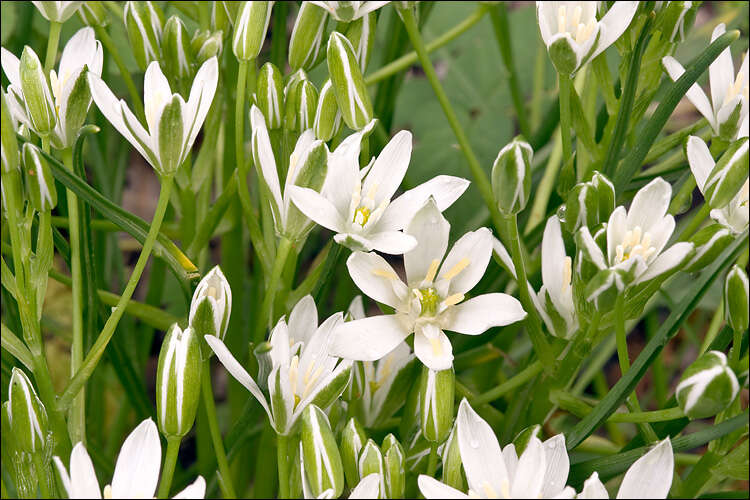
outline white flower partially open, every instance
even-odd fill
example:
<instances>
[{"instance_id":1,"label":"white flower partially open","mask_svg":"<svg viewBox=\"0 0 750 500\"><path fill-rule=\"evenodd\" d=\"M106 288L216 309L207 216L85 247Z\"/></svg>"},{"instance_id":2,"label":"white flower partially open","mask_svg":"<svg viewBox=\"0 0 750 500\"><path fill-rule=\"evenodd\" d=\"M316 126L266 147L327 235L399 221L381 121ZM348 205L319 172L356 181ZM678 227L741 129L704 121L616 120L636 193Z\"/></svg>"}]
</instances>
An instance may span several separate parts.
<instances>
[{"instance_id":1,"label":"white flower partially open","mask_svg":"<svg viewBox=\"0 0 750 500\"><path fill-rule=\"evenodd\" d=\"M469 489L466 494L426 475L420 475L418 481L420 490L425 498L453 498L457 499L478 498L573 498L576 491L566 485L569 472L569 460L563 434L559 434L543 442L533 435L519 458L513 444L508 444L502 451L492 428L471 407L464 398L460 404L457 420L457 436L461 458Z\"/></svg>"},{"instance_id":2,"label":"white flower partially open","mask_svg":"<svg viewBox=\"0 0 750 500\"><path fill-rule=\"evenodd\" d=\"M457 241L446 257L450 226L436 205L434 199L430 199L414 217L405 232L417 239L417 246L404 255L405 283L385 260L375 253L354 252L349 258L347 264L351 277L360 289L370 297L395 309L395 314L376 316L343 323L338 326L331 339L331 352L344 358L366 361L378 360L396 348L411 332L415 333L414 348L416 356L429 368L436 371L451 368L453 359L452 346L443 329L469 335L478 335L494 326L503 326L523 319L527 315L516 298L500 293L486 294L464 301L465 296L481 279L489 262L492 250L492 236L487 227L467 233Z\"/></svg>"},{"instance_id":3,"label":"white flower partially open","mask_svg":"<svg viewBox=\"0 0 750 500\"><path fill-rule=\"evenodd\" d=\"M118 100L102 79L89 73L89 81L93 98L102 113L113 126L129 141L160 175L165 176L174 175L187 156L205 119L214 97L218 80L218 59L214 56L203 64L196 74L187 103L178 93L172 93L170 86L157 61L150 62L144 77L144 103L147 129L142 125L123 100Z\"/></svg>"},{"instance_id":4,"label":"white flower partially open","mask_svg":"<svg viewBox=\"0 0 750 500\"><path fill-rule=\"evenodd\" d=\"M743 127L747 130L749 81L748 64L748 51L745 52L740 69L735 76L733 63L730 48L728 47L709 65L709 74L711 97L710 101L706 94L697 83L692 85L685 95L695 107L708 121L716 135L724 136L728 139L738 138ZM677 60L670 56L665 56L661 61L670 78L674 81L680 78L685 70ZM714 30L711 37L711 42L725 33L725 26L722 22Z\"/></svg>"},{"instance_id":5,"label":"white flower partially open","mask_svg":"<svg viewBox=\"0 0 750 500\"><path fill-rule=\"evenodd\" d=\"M390 2L388 1L310 1L309 3L319 6L332 15L337 21L350 22L360 18L368 13L378 9Z\"/></svg>"},{"instance_id":6,"label":"white flower partially open","mask_svg":"<svg viewBox=\"0 0 750 500\"><path fill-rule=\"evenodd\" d=\"M317 223L337 233L334 238L337 243L356 251L368 251L375 250L390 254L402 254L414 248L416 242L413 237L401 232L430 196L434 198L440 211L447 209L468 187L469 181L454 176L440 175L406 192L391 202L393 196L404 178L411 157L412 137L409 131L401 131L392 138L368 170L360 172L358 159L362 137L374 127L374 120L361 131L350 136L339 145L331 156L329 164L329 181L320 194L310 189L294 187L290 190L293 202L301 211Z\"/></svg>"},{"instance_id":7,"label":"white flower partially open","mask_svg":"<svg viewBox=\"0 0 750 500\"><path fill-rule=\"evenodd\" d=\"M91 459L83 443L77 443L72 451L70 459L70 474L60 458L56 456L53 459L61 478L68 497L72 499L97 498L153 498L156 492L161 464L161 445L156 424L150 418L145 420L130 433L122 445L116 462L111 485L106 485L102 494ZM172 498L179 499L204 498L206 486L203 476L199 476L193 483Z\"/></svg>"}]
</instances>

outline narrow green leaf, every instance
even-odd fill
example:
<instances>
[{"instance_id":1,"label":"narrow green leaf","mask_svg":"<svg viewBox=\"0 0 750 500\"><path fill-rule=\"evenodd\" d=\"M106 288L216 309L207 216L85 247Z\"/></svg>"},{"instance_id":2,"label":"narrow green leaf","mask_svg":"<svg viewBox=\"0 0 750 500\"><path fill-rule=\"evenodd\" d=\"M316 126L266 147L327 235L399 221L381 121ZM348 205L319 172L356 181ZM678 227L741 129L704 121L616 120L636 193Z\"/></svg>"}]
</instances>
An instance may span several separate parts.
<instances>
[{"instance_id":1,"label":"narrow green leaf","mask_svg":"<svg viewBox=\"0 0 750 500\"><path fill-rule=\"evenodd\" d=\"M33 364L32 355L21 339L18 338L4 323L0 323L1 331L0 339L2 344L2 349L8 352L24 365L27 369L33 373Z\"/></svg>"}]
</instances>

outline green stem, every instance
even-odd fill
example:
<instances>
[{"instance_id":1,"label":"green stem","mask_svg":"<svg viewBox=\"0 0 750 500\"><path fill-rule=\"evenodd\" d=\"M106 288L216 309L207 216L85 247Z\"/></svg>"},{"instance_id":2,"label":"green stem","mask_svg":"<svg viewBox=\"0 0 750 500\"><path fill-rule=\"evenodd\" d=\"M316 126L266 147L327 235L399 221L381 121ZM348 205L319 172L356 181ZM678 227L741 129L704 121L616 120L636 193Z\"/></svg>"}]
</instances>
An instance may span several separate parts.
<instances>
[{"instance_id":1,"label":"green stem","mask_svg":"<svg viewBox=\"0 0 750 500\"><path fill-rule=\"evenodd\" d=\"M53 68L57 54L62 23L53 21L50 21L50 26L47 49L45 60L44 69L45 76L48 77L50 70Z\"/></svg>"},{"instance_id":2,"label":"green stem","mask_svg":"<svg viewBox=\"0 0 750 500\"><path fill-rule=\"evenodd\" d=\"M321 299L324 297L327 290L332 279L332 274L335 269L341 254L342 246L334 242L327 254L326 259L322 265L322 272L315 282L312 292L316 304L320 304Z\"/></svg>"},{"instance_id":3,"label":"green stem","mask_svg":"<svg viewBox=\"0 0 750 500\"><path fill-rule=\"evenodd\" d=\"M218 467L217 475L220 489L224 498L237 498L232 483L232 478L227 457L218 423L211 379L210 362L210 358L203 361L204 365L201 374L201 394L203 403L206 411L210 434Z\"/></svg>"},{"instance_id":4,"label":"green stem","mask_svg":"<svg viewBox=\"0 0 750 500\"><path fill-rule=\"evenodd\" d=\"M563 163L568 162L572 155L572 141L571 136L572 126L570 105L571 80L570 75L558 74L559 84L560 125L560 130L562 138Z\"/></svg>"},{"instance_id":5,"label":"green stem","mask_svg":"<svg viewBox=\"0 0 750 500\"><path fill-rule=\"evenodd\" d=\"M145 123L145 118L144 107L140 95L128 69L125 65L119 52L116 48L111 38L105 28L96 26L95 30L98 38L101 42L107 54L111 56L121 75L130 95L137 117Z\"/></svg>"},{"instance_id":6,"label":"green stem","mask_svg":"<svg viewBox=\"0 0 750 500\"><path fill-rule=\"evenodd\" d=\"M530 105L530 125L533 130L537 130L541 121L542 105L545 98L544 94L545 88L545 75L547 63L547 51L546 46L542 43L538 43L537 53L535 57L532 97Z\"/></svg>"},{"instance_id":7,"label":"green stem","mask_svg":"<svg viewBox=\"0 0 750 500\"><path fill-rule=\"evenodd\" d=\"M239 188L240 192L248 189L246 180L246 176L244 148L244 128L245 116L244 109L247 73L250 61L240 59L238 71L236 92L235 111L235 158L240 171L242 184Z\"/></svg>"},{"instance_id":8,"label":"green stem","mask_svg":"<svg viewBox=\"0 0 750 500\"><path fill-rule=\"evenodd\" d=\"M479 405L492 402L496 400L505 394L531 380L543 370L543 365L541 361L535 361L520 372L498 386L483 393L478 396L471 401L472 405Z\"/></svg>"},{"instance_id":9,"label":"green stem","mask_svg":"<svg viewBox=\"0 0 750 500\"><path fill-rule=\"evenodd\" d=\"M743 332L738 330L733 330L733 343L730 354L730 366L739 372L740 367L739 367L741 347L742 342Z\"/></svg>"},{"instance_id":10,"label":"green stem","mask_svg":"<svg viewBox=\"0 0 750 500\"><path fill-rule=\"evenodd\" d=\"M48 469L44 462L42 452L33 453L33 462L36 470L37 478L37 483L39 488L40 498L52 498L50 492L48 481Z\"/></svg>"},{"instance_id":11,"label":"green stem","mask_svg":"<svg viewBox=\"0 0 750 500\"><path fill-rule=\"evenodd\" d=\"M268 284L262 305L261 314L258 318L254 340L255 342L259 342L263 337L266 327L272 327L274 318L274 306L275 300L285 263L292 248L292 242L287 238L282 236L280 240L273 266L268 277Z\"/></svg>"},{"instance_id":12,"label":"green stem","mask_svg":"<svg viewBox=\"0 0 750 500\"><path fill-rule=\"evenodd\" d=\"M169 197L173 183L173 177L162 177L160 195L152 222L141 252L131 275L126 285L125 289L112 313L107 320L97 339L76 374L66 388L58 403L58 409L67 409L93 372L113 335L121 317L125 311L125 307L132 296L150 255L157 237L167 208L169 204Z\"/></svg>"},{"instance_id":13,"label":"green stem","mask_svg":"<svg viewBox=\"0 0 750 500\"><path fill-rule=\"evenodd\" d=\"M183 438L176 436L169 436L166 438L167 442L167 447L157 495L158 498L168 498L169 493L178 456L181 440Z\"/></svg>"},{"instance_id":14,"label":"green stem","mask_svg":"<svg viewBox=\"0 0 750 500\"><path fill-rule=\"evenodd\" d=\"M428 461L427 476L433 477L437 469L438 452L438 443L432 443L430 449L429 457Z\"/></svg>"},{"instance_id":15,"label":"green stem","mask_svg":"<svg viewBox=\"0 0 750 500\"><path fill-rule=\"evenodd\" d=\"M289 498L289 474L288 445L288 436L277 434L277 465L279 485L279 498Z\"/></svg>"},{"instance_id":16,"label":"green stem","mask_svg":"<svg viewBox=\"0 0 750 500\"><path fill-rule=\"evenodd\" d=\"M687 225L680 234L678 241L686 241L698 230L710 213L711 208L709 204L704 202L700 209L695 213Z\"/></svg>"},{"instance_id":17,"label":"green stem","mask_svg":"<svg viewBox=\"0 0 750 500\"><path fill-rule=\"evenodd\" d=\"M667 409L641 412L619 413L615 413L610 416L607 421L618 423L644 423L659 422L679 419L685 416L681 408L677 407Z\"/></svg>"}]
</instances>

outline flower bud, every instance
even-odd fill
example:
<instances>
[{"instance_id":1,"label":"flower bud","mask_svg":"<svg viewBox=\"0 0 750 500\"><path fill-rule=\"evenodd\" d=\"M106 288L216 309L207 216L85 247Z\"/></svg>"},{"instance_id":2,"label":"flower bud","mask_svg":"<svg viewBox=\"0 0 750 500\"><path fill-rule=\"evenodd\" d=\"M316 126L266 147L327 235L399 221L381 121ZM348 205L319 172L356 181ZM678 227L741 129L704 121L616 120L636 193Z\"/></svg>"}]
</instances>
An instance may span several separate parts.
<instances>
[{"instance_id":1,"label":"flower bud","mask_svg":"<svg viewBox=\"0 0 750 500\"><path fill-rule=\"evenodd\" d=\"M453 425L454 393L455 375L453 369L435 371L423 366L420 382L419 397L422 433L427 440L433 443L442 443L447 437Z\"/></svg>"},{"instance_id":2,"label":"flower bud","mask_svg":"<svg viewBox=\"0 0 750 500\"><path fill-rule=\"evenodd\" d=\"M211 8L211 28L216 31L221 31L221 35L222 39L227 37L230 34L232 23L236 16L237 7L240 2L236 1L213 1Z\"/></svg>"},{"instance_id":3,"label":"flower bud","mask_svg":"<svg viewBox=\"0 0 750 500\"><path fill-rule=\"evenodd\" d=\"M170 328L163 342L158 360L156 394L158 421L159 427L163 435L169 437L173 436L182 437L192 428L196 413L200 394L200 381L202 365L199 338L194 330L190 326L183 330L175 323Z\"/></svg>"},{"instance_id":4,"label":"flower bud","mask_svg":"<svg viewBox=\"0 0 750 500\"><path fill-rule=\"evenodd\" d=\"M14 367L11 375L8 392L9 396L9 409L8 418L16 442L20 450L30 453L40 452L44 449L48 426L48 422L46 410L36 393L31 382L23 371Z\"/></svg>"},{"instance_id":5,"label":"flower bud","mask_svg":"<svg viewBox=\"0 0 750 500\"><path fill-rule=\"evenodd\" d=\"M104 27L108 25L109 21L106 10L101 1L85 1L78 11L78 14L84 24L94 27Z\"/></svg>"},{"instance_id":6,"label":"flower bud","mask_svg":"<svg viewBox=\"0 0 750 500\"><path fill-rule=\"evenodd\" d=\"M205 62L215 56L219 56L222 52L223 46L222 31L217 31L206 38L202 40L200 45L192 48L195 55L195 63L198 68Z\"/></svg>"},{"instance_id":7,"label":"flower bud","mask_svg":"<svg viewBox=\"0 0 750 500\"><path fill-rule=\"evenodd\" d=\"M164 26L164 30L162 38L162 48L164 69L167 76L170 80L175 80L192 81L194 74L194 68L193 53L186 27L178 16L171 16Z\"/></svg>"},{"instance_id":8,"label":"flower bud","mask_svg":"<svg viewBox=\"0 0 750 500\"><path fill-rule=\"evenodd\" d=\"M383 455L384 469L385 498L404 498L406 479L405 473L406 467L406 455L402 446L398 441L393 434L388 434L385 438L381 447Z\"/></svg>"},{"instance_id":9,"label":"flower bud","mask_svg":"<svg viewBox=\"0 0 750 500\"><path fill-rule=\"evenodd\" d=\"M124 10L124 18L130 45L138 67L143 71L152 61L160 59L160 47L164 21L164 14L156 4L150 1L141 2L127 1Z\"/></svg>"},{"instance_id":10,"label":"flower bud","mask_svg":"<svg viewBox=\"0 0 750 500\"><path fill-rule=\"evenodd\" d=\"M296 121L299 131L302 131L313 128L316 114L318 96L318 92L313 83L309 80L303 80L297 89L299 89L296 101Z\"/></svg>"},{"instance_id":11,"label":"flower bud","mask_svg":"<svg viewBox=\"0 0 750 500\"><path fill-rule=\"evenodd\" d=\"M747 178L748 170L748 137L743 137L731 144L716 164L706 180L703 191L706 202L713 208L718 209L726 206L739 191Z\"/></svg>"},{"instance_id":12,"label":"flower bud","mask_svg":"<svg viewBox=\"0 0 750 500\"><path fill-rule=\"evenodd\" d=\"M354 130L362 130L373 118L373 109L361 70L357 62L351 42L341 33L333 32L329 39L327 50L327 60L329 73L338 105L344 120L348 127Z\"/></svg>"},{"instance_id":13,"label":"flower bud","mask_svg":"<svg viewBox=\"0 0 750 500\"><path fill-rule=\"evenodd\" d=\"M284 97L283 93L284 91L281 72L274 64L267 62L261 68L258 74L256 90L256 103L266 119L267 126L271 130L279 129L282 125L282 120Z\"/></svg>"},{"instance_id":14,"label":"flower bud","mask_svg":"<svg viewBox=\"0 0 750 500\"><path fill-rule=\"evenodd\" d=\"M353 417L348 421L341 434L340 449L342 464L347 484L349 488L353 488L359 483L359 470L358 459L361 451L367 439L364 429L356 419Z\"/></svg>"},{"instance_id":15,"label":"flower bud","mask_svg":"<svg viewBox=\"0 0 750 500\"><path fill-rule=\"evenodd\" d=\"M26 187L29 199L37 212L44 212L52 210L56 206L57 200L57 194L54 179L48 164L38 148L30 143L24 143L23 150L23 159Z\"/></svg>"},{"instance_id":16,"label":"flower bud","mask_svg":"<svg viewBox=\"0 0 750 500\"><path fill-rule=\"evenodd\" d=\"M662 2L663 6L656 19L655 27L671 42L679 43L685 40L685 33L693 24L700 2L680 1L671 1L669 2Z\"/></svg>"},{"instance_id":17,"label":"flower bud","mask_svg":"<svg viewBox=\"0 0 750 500\"><path fill-rule=\"evenodd\" d=\"M42 136L50 133L55 127L57 120L55 107L47 81L41 64L36 54L30 47L25 46L20 59L19 70L20 80L28 114L35 132Z\"/></svg>"},{"instance_id":18,"label":"flower bud","mask_svg":"<svg viewBox=\"0 0 750 500\"><path fill-rule=\"evenodd\" d=\"M501 149L493 165L492 174L492 188L499 210L506 215L516 214L524 209L528 201L531 184L530 170L533 151L530 144L517 138Z\"/></svg>"},{"instance_id":19,"label":"flower bud","mask_svg":"<svg viewBox=\"0 0 750 500\"><path fill-rule=\"evenodd\" d=\"M323 35L328 17L325 10L309 2L302 2L291 35L289 47L289 66L295 71L299 69L310 70L318 62Z\"/></svg>"},{"instance_id":20,"label":"flower bud","mask_svg":"<svg viewBox=\"0 0 750 500\"><path fill-rule=\"evenodd\" d=\"M716 351L708 351L688 367L681 378L676 390L676 395L679 406L690 419L699 419L713 416L727 408L735 398L739 390L739 385L734 373L727 365L727 359L723 352Z\"/></svg>"},{"instance_id":21,"label":"flower bud","mask_svg":"<svg viewBox=\"0 0 750 500\"><path fill-rule=\"evenodd\" d=\"M603 175L595 171L590 181L577 184L569 191L565 207L565 228L572 233L582 226L593 227L607 221L615 206L615 192L613 184Z\"/></svg>"},{"instance_id":22,"label":"flower bud","mask_svg":"<svg viewBox=\"0 0 750 500\"><path fill-rule=\"evenodd\" d=\"M340 129L342 121L342 116L338 108L331 80L329 79L324 84L319 94L313 129L315 134L315 137L325 142L329 141L337 134Z\"/></svg>"},{"instance_id":23,"label":"flower bud","mask_svg":"<svg viewBox=\"0 0 750 500\"><path fill-rule=\"evenodd\" d=\"M443 466L442 471L442 482L461 491L465 489L464 481L462 473L462 461L460 455L460 451L456 434L456 426L455 423L443 448L442 461Z\"/></svg>"},{"instance_id":24,"label":"flower bud","mask_svg":"<svg viewBox=\"0 0 750 500\"><path fill-rule=\"evenodd\" d=\"M300 131L297 121L297 102L299 98L300 89L302 82L308 79L307 75L304 70L299 70L290 76L288 81L284 89L284 113L283 126L286 130L296 132Z\"/></svg>"},{"instance_id":25,"label":"flower bud","mask_svg":"<svg viewBox=\"0 0 750 500\"><path fill-rule=\"evenodd\" d=\"M384 497L384 484L383 480L384 476L383 459L383 454L375 442L370 438L365 445L360 455L358 464L359 468L360 478L364 478L371 474L377 474L380 479L380 493L379 497Z\"/></svg>"},{"instance_id":26,"label":"flower bud","mask_svg":"<svg viewBox=\"0 0 750 500\"><path fill-rule=\"evenodd\" d=\"M0 91L0 155L2 162L2 173L5 174L15 171L19 168L19 159L18 142L15 135L16 131L16 122L12 116L8 101L12 97L6 95L5 91Z\"/></svg>"},{"instance_id":27,"label":"flower bud","mask_svg":"<svg viewBox=\"0 0 750 500\"><path fill-rule=\"evenodd\" d=\"M373 11L351 22L347 28L345 34L351 43L354 50L355 57L359 63L360 69L364 73L370 58L371 52L374 45L377 14Z\"/></svg>"},{"instance_id":28,"label":"flower bud","mask_svg":"<svg viewBox=\"0 0 750 500\"><path fill-rule=\"evenodd\" d=\"M730 327L736 332L743 332L748 329L749 319L748 303L750 305L750 297L748 277L745 271L735 264L726 276L724 291L725 316Z\"/></svg>"},{"instance_id":29,"label":"flower bud","mask_svg":"<svg viewBox=\"0 0 750 500\"><path fill-rule=\"evenodd\" d=\"M304 410L302 423L301 436L305 473L314 497L318 497L322 493L329 489L333 490L332 498L336 498L341 495L344 485L344 475L341 457L327 418L324 412L316 406L311 404Z\"/></svg>"},{"instance_id":30,"label":"flower bud","mask_svg":"<svg viewBox=\"0 0 750 500\"><path fill-rule=\"evenodd\" d=\"M225 336L232 308L232 294L230 286L219 266L215 266L199 283L192 297L189 315L189 324L201 339L206 335L214 335L223 340Z\"/></svg>"},{"instance_id":31,"label":"flower bud","mask_svg":"<svg viewBox=\"0 0 750 500\"><path fill-rule=\"evenodd\" d=\"M239 6L234 24L234 33L232 43L233 54L241 61L248 61L256 58L260 52L265 39L271 13L272 2L264 1L245 1Z\"/></svg>"},{"instance_id":32,"label":"flower bud","mask_svg":"<svg viewBox=\"0 0 750 500\"><path fill-rule=\"evenodd\" d=\"M730 230L721 224L711 224L701 229L690 238L689 242L693 243L695 248L695 253L691 260L687 263L683 270L688 273L697 272L715 260L718 256L734 239Z\"/></svg>"}]
</instances>

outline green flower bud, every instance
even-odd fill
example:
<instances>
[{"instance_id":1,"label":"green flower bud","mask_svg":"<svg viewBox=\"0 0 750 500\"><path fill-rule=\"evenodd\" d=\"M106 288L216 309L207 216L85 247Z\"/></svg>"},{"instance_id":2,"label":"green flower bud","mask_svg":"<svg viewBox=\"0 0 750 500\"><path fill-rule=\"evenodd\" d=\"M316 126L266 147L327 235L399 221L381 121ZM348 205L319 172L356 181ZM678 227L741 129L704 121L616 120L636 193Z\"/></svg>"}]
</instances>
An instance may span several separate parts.
<instances>
[{"instance_id":1,"label":"green flower bud","mask_svg":"<svg viewBox=\"0 0 750 500\"><path fill-rule=\"evenodd\" d=\"M160 58L160 47L164 21L164 14L156 4L150 1L140 2L128 1L124 9L124 18L129 41L137 64L141 70L145 70L149 63Z\"/></svg>"},{"instance_id":2,"label":"green flower bud","mask_svg":"<svg viewBox=\"0 0 750 500\"><path fill-rule=\"evenodd\" d=\"M384 469L385 498L404 498L405 493L406 479L405 471L406 469L406 455L403 448L393 434L388 434L384 440L381 448L383 453Z\"/></svg>"},{"instance_id":3,"label":"green flower bud","mask_svg":"<svg viewBox=\"0 0 750 500\"><path fill-rule=\"evenodd\" d=\"M182 437L192 428L196 413L200 395L200 381L202 365L199 337L190 326L183 331L176 322L170 328L163 342L158 361L156 391L156 396L158 423L161 433L168 437Z\"/></svg>"},{"instance_id":4,"label":"green flower bud","mask_svg":"<svg viewBox=\"0 0 750 500\"><path fill-rule=\"evenodd\" d=\"M245 1L239 6L234 24L234 33L232 43L233 54L241 61L248 61L256 58L260 52L265 39L271 13L272 2L264 1Z\"/></svg>"},{"instance_id":5,"label":"green flower bud","mask_svg":"<svg viewBox=\"0 0 750 500\"><path fill-rule=\"evenodd\" d=\"M518 435L513 439L513 444L516 452L519 457L525 450L528 444L532 437L536 437L537 439L541 439L541 426L538 424L534 424L534 425L527 427L520 431Z\"/></svg>"},{"instance_id":6,"label":"green flower bud","mask_svg":"<svg viewBox=\"0 0 750 500\"><path fill-rule=\"evenodd\" d=\"M458 442L456 435L456 426L455 423L443 448L442 461L442 482L461 491L465 491L465 482L462 471L462 462Z\"/></svg>"},{"instance_id":7,"label":"green flower bud","mask_svg":"<svg viewBox=\"0 0 750 500\"><path fill-rule=\"evenodd\" d=\"M232 294L230 286L219 266L215 266L210 272L205 275L196 288L191 301L189 316L189 324L195 331L199 338L203 339L205 335L214 335L223 340L225 336L232 307Z\"/></svg>"},{"instance_id":8,"label":"green flower bud","mask_svg":"<svg viewBox=\"0 0 750 500\"><path fill-rule=\"evenodd\" d=\"M6 95L5 91L0 91L0 155L2 162L2 173L6 174L19 169L19 155L17 139L15 135L16 131L16 122L12 117L10 108L7 101L11 97Z\"/></svg>"},{"instance_id":9,"label":"green flower bud","mask_svg":"<svg viewBox=\"0 0 750 500\"><path fill-rule=\"evenodd\" d=\"M177 16L171 16L165 24L162 39L163 64L167 77L172 80L192 81L195 71L193 56L193 52L187 30L181 19Z\"/></svg>"},{"instance_id":10,"label":"green flower bud","mask_svg":"<svg viewBox=\"0 0 750 500\"><path fill-rule=\"evenodd\" d=\"M630 281L630 277L623 270L617 269L605 269L598 272L590 281L586 287L584 292L586 301L593 304L595 308L603 312L613 310L617 297L622 294Z\"/></svg>"},{"instance_id":11,"label":"green flower bud","mask_svg":"<svg viewBox=\"0 0 750 500\"><path fill-rule=\"evenodd\" d=\"M739 191L747 178L748 170L748 137L743 137L731 144L716 164L706 180L704 187L704 198L711 207L718 209L726 206Z\"/></svg>"},{"instance_id":12,"label":"green flower bud","mask_svg":"<svg viewBox=\"0 0 750 500\"><path fill-rule=\"evenodd\" d=\"M735 398L739 390L739 385L734 373L727 365L727 359L723 352L715 351L708 351L686 369L676 389L676 396L679 405L690 419L698 419L711 417L727 408Z\"/></svg>"},{"instance_id":13,"label":"green flower bud","mask_svg":"<svg viewBox=\"0 0 750 500\"><path fill-rule=\"evenodd\" d=\"M447 437L453 425L454 407L454 392L455 376L453 368L447 370L435 371L423 366L420 382L419 396L422 432L425 439L433 443L442 443Z\"/></svg>"},{"instance_id":14,"label":"green flower bud","mask_svg":"<svg viewBox=\"0 0 750 500\"><path fill-rule=\"evenodd\" d=\"M657 16L655 24L655 28L661 31L664 36L671 42L678 43L684 41L686 31L688 31L693 24L698 8L702 2L680 1L671 1L669 2L662 2L664 6Z\"/></svg>"},{"instance_id":15,"label":"green flower bud","mask_svg":"<svg viewBox=\"0 0 750 500\"><path fill-rule=\"evenodd\" d=\"M329 489L333 490L332 498L336 498L341 495L344 485L344 475L342 462L328 419L323 411L316 406L311 404L304 410L301 433L301 440L306 477L314 497L318 497L323 492Z\"/></svg>"},{"instance_id":16,"label":"green flower bud","mask_svg":"<svg viewBox=\"0 0 750 500\"><path fill-rule=\"evenodd\" d=\"M212 1L211 20L211 26L214 31L221 32L222 39L227 37L230 34L232 23L236 16L239 1L219 1Z\"/></svg>"},{"instance_id":17,"label":"green flower bud","mask_svg":"<svg viewBox=\"0 0 750 500\"><path fill-rule=\"evenodd\" d=\"M695 253L692 259L688 262L683 270L688 273L697 272L715 260L718 256L734 239L730 230L721 224L711 224L699 230L688 240L695 245Z\"/></svg>"},{"instance_id":18,"label":"green flower bud","mask_svg":"<svg viewBox=\"0 0 750 500\"><path fill-rule=\"evenodd\" d=\"M517 138L501 149L493 165L492 172L492 188L499 210L506 215L516 214L524 209L528 201L531 184L530 170L533 151L530 144Z\"/></svg>"},{"instance_id":19,"label":"green flower bud","mask_svg":"<svg viewBox=\"0 0 750 500\"><path fill-rule=\"evenodd\" d=\"M271 130L279 129L282 125L282 119L284 99L284 90L281 72L274 64L268 62L263 65L258 73L256 92L256 103L266 119L267 126Z\"/></svg>"},{"instance_id":20,"label":"green flower bud","mask_svg":"<svg viewBox=\"0 0 750 500\"><path fill-rule=\"evenodd\" d=\"M299 98L302 82L308 79L307 75L303 70L299 70L290 76L284 90L284 113L283 126L287 131L299 132L300 130L297 120L298 117L297 112Z\"/></svg>"},{"instance_id":21,"label":"green flower bud","mask_svg":"<svg viewBox=\"0 0 750 500\"><path fill-rule=\"evenodd\" d=\"M27 112L35 132L42 136L50 133L55 127L57 120L56 110L49 86L45 77L42 66L35 52L30 47L25 46L20 59L19 72L23 94L25 99Z\"/></svg>"},{"instance_id":22,"label":"green flower bud","mask_svg":"<svg viewBox=\"0 0 750 500\"><path fill-rule=\"evenodd\" d=\"M745 271L735 264L726 276L724 291L725 316L731 328L736 332L743 332L748 329L749 319L748 303L750 305L750 297L748 277Z\"/></svg>"},{"instance_id":23,"label":"green flower bud","mask_svg":"<svg viewBox=\"0 0 750 500\"><path fill-rule=\"evenodd\" d=\"M104 27L108 25L109 21L106 9L101 1L85 1L78 11L78 14L84 24L94 27Z\"/></svg>"},{"instance_id":24,"label":"green flower bud","mask_svg":"<svg viewBox=\"0 0 750 500\"><path fill-rule=\"evenodd\" d=\"M313 83L309 80L304 80L298 87L298 93L296 101L296 123L299 131L302 131L313 128L315 119L318 99L318 92Z\"/></svg>"},{"instance_id":25,"label":"green flower bud","mask_svg":"<svg viewBox=\"0 0 750 500\"><path fill-rule=\"evenodd\" d=\"M199 47L193 49L193 53L195 54L195 63L198 68L206 61L215 56L219 56L222 52L223 46L222 31L216 31L208 37L203 40Z\"/></svg>"},{"instance_id":26,"label":"green flower bud","mask_svg":"<svg viewBox=\"0 0 750 500\"><path fill-rule=\"evenodd\" d=\"M330 140L337 134L341 127L342 117L337 105L335 93L330 79L326 81L321 89L318 99L316 114L313 128L316 138L326 142Z\"/></svg>"},{"instance_id":27,"label":"green flower bud","mask_svg":"<svg viewBox=\"0 0 750 500\"><path fill-rule=\"evenodd\" d=\"M329 73L338 105L344 120L348 127L354 130L361 130L372 120L373 114L372 106L360 67L357 62L351 42L341 33L333 32L329 39L327 50L327 60Z\"/></svg>"},{"instance_id":28,"label":"green flower bud","mask_svg":"<svg viewBox=\"0 0 750 500\"><path fill-rule=\"evenodd\" d=\"M39 212L44 212L52 210L57 205L57 196L54 178L47 162L38 148L30 143L24 143L23 150L23 161L27 193L33 207Z\"/></svg>"},{"instance_id":29,"label":"green flower bud","mask_svg":"<svg viewBox=\"0 0 750 500\"><path fill-rule=\"evenodd\" d=\"M302 2L294 25L289 44L289 64L292 70L304 69L309 70L313 68L319 60L321 44L328 17L325 10L309 2Z\"/></svg>"},{"instance_id":30,"label":"green flower bud","mask_svg":"<svg viewBox=\"0 0 750 500\"><path fill-rule=\"evenodd\" d=\"M371 474L377 474L380 479L380 493L379 497L384 497L384 484L383 480L384 476L383 455L376 443L371 439L369 439L360 454L358 463L359 467L360 478L364 478Z\"/></svg>"},{"instance_id":31,"label":"green flower bud","mask_svg":"<svg viewBox=\"0 0 750 500\"><path fill-rule=\"evenodd\" d=\"M47 435L48 423L46 409L38 397L29 379L23 371L13 367L8 390L9 396L9 422L16 442L20 450L30 453L41 452L44 448Z\"/></svg>"},{"instance_id":32,"label":"green flower bud","mask_svg":"<svg viewBox=\"0 0 750 500\"><path fill-rule=\"evenodd\" d=\"M373 11L351 22L348 26L345 34L351 43L354 50L355 57L359 63L360 69L364 73L370 58L371 52L374 45L377 14Z\"/></svg>"},{"instance_id":33,"label":"green flower bud","mask_svg":"<svg viewBox=\"0 0 750 500\"><path fill-rule=\"evenodd\" d=\"M349 488L353 488L359 483L359 471L358 458L367 438L364 430L358 421L351 417L342 431L339 449L341 454L342 464L347 484Z\"/></svg>"},{"instance_id":34,"label":"green flower bud","mask_svg":"<svg viewBox=\"0 0 750 500\"><path fill-rule=\"evenodd\" d=\"M573 234L582 226L592 227L607 221L615 206L615 193L613 184L603 175L598 172L594 172L592 179L587 182L580 183L572 188L567 197L564 216L566 229Z\"/></svg>"}]
</instances>

